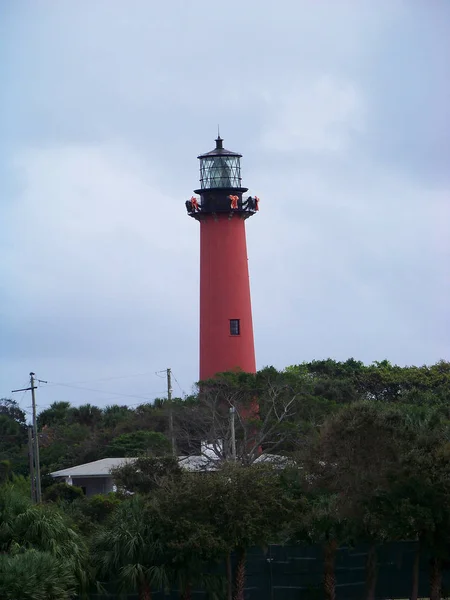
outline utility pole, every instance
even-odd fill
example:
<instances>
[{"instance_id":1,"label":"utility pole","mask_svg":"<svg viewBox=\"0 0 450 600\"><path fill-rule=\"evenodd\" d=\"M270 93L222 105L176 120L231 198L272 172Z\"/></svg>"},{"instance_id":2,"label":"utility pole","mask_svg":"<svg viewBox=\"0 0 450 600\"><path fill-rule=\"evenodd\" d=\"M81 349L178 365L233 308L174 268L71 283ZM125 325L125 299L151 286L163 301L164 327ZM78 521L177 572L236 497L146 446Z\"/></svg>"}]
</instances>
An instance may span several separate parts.
<instances>
[{"instance_id":1,"label":"utility pole","mask_svg":"<svg viewBox=\"0 0 450 600\"><path fill-rule=\"evenodd\" d=\"M171 369L167 367L167 394L168 398L169 420L169 430L171 443L172 455L176 457L176 448L174 431L173 420L173 413L172 396L171 373Z\"/></svg>"},{"instance_id":2,"label":"utility pole","mask_svg":"<svg viewBox=\"0 0 450 600\"><path fill-rule=\"evenodd\" d=\"M231 450L232 460L235 461L237 460L236 451L236 447L235 426L235 407L231 406L229 410L230 416L231 441Z\"/></svg>"},{"instance_id":3,"label":"utility pole","mask_svg":"<svg viewBox=\"0 0 450 600\"><path fill-rule=\"evenodd\" d=\"M40 463L39 454L39 446L37 426L35 391L36 388L35 383L35 375L32 371L30 374L30 387L14 390L12 390L12 393L31 390L32 396L32 418L33 436L32 440L33 454L33 459L34 467L33 472L30 471L30 476L35 483L34 486L34 494L36 503L40 503L42 498L41 491ZM46 383L46 381L38 380L39 382Z\"/></svg>"},{"instance_id":4,"label":"utility pole","mask_svg":"<svg viewBox=\"0 0 450 600\"><path fill-rule=\"evenodd\" d=\"M28 430L28 445L29 465L31 484L31 501L36 504L35 474L34 473L34 462L33 439L33 427L29 424L27 428Z\"/></svg>"},{"instance_id":5,"label":"utility pole","mask_svg":"<svg viewBox=\"0 0 450 600\"><path fill-rule=\"evenodd\" d=\"M32 411L33 419L34 441L34 457L35 461L36 483L36 500L38 504L41 503L42 498L41 493L40 460L39 451L39 445L37 425L36 403L35 396L35 375L32 371L30 374L30 383L32 398Z\"/></svg>"}]
</instances>

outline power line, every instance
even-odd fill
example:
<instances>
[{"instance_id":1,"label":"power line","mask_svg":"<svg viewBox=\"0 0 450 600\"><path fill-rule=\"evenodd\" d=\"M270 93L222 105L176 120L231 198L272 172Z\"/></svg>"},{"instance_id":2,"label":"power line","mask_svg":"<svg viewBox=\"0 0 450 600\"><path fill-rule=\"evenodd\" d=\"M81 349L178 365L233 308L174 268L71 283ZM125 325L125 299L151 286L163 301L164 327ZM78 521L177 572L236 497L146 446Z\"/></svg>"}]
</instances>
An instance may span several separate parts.
<instances>
[{"instance_id":1,"label":"power line","mask_svg":"<svg viewBox=\"0 0 450 600\"><path fill-rule=\"evenodd\" d=\"M173 373L172 371L172 376L175 381L177 384L182 394L182 395L186 396L187 395L185 391L182 388L177 379Z\"/></svg>"},{"instance_id":2,"label":"power line","mask_svg":"<svg viewBox=\"0 0 450 600\"><path fill-rule=\"evenodd\" d=\"M48 382L49 386L60 385L69 385L89 383L94 383L98 382L115 380L131 378L151 375L154 371L147 371L149 372L140 373L125 375L116 376L86 380L76 381L61 383ZM154 373L157 374L163 371L159 371Z\"/></svg>"},{"instance_id":3,"label":"power line","mask_svg":"<svg viewBox=\"0 0 450 600\"><path fill-rule=\"evenodd\" d=\"M27 390L23 391L23 393L19 401L18 400L18 405L20 408L20 405L22 402L25 396L26 392L26 391Z\"/></svg>"},{"instance_id":4,"label":"power line","mask_svg":"<svg viewBox=\"0 0 450 600\"><path fill-rule=\"evenodd\" d=\"M148 396L144 396L135 394L128 394L124 393L114 392L110 390L102 390L90 388L82 386L78 386L66 383L52 382L48 382L55 386L59 386L87 391L98 393L107 394L120 397L126 397L130 398L148 400L152 400L153 398Z\"/></svg>"}]
</instances>

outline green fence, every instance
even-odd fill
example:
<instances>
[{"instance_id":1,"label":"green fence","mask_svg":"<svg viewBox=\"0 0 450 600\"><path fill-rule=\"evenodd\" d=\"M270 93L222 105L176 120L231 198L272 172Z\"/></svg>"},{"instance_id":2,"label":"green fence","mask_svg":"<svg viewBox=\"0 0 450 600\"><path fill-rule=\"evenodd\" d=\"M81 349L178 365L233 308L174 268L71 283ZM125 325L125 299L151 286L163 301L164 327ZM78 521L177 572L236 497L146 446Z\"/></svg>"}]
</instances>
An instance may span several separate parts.
<instances>
[{"instance_id":1,"label":"green fence","mask_svg":"<svg viewBox=\"0 0 450 600\"><path fill-rule=\"evenodd\" d=\"M321 546L282 546L272 545L265 552L255 548L248 552L245 596L247 600L316 600L323 599L323 552ZM414 542L384 544L377 547L377 572L376 595L377 600L408 599L411 593L414 561L417 547ZM336 556L335 571L337 600L364 600L366 584L366 565L369 546L364 546L338 548ZM427 556L421 556L419 572L419 597L427 598L429 587L429 560ZM168 595L155 590L152 597L156 600L175 600L180 597L175 589ZM192 595L193 600L208 599L207 593L201 589L194 589ZM450 589L450 574L444 571L443 590ZM135 600L138 596L129 594L126 600ZM92 596L92 600L104 600L104 596ZM117 598L115 594L108 598Z\"/></svg>"}]
</instances>

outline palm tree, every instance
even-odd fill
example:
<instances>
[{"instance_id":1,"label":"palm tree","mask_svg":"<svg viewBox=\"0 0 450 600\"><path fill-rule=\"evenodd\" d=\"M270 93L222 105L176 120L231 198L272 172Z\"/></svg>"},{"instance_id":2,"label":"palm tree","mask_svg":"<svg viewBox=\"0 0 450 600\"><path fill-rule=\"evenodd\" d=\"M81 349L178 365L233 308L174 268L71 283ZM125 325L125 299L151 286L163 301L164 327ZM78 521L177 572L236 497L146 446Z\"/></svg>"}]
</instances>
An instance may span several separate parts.
<instances>
[{"instance_id":1,"label":"palm tree","mask_svg":"<svg viewBox=\"0 0 450 600\"><path fill-rule=\"evenodd\" d=\"M103 410L103 425L108 428L114 429L121 423L125 421L130 419L133 413L131 409L126 406L120 405L108 405Z\"/></svg>"},{"instance_id":2,"label":"palm tree","mask_svg":"<svg viewBox=\"0 0 450 600\"><path fill-rule=\"evenodd\" d=\"M16 517L13 527L16 539L22 548L38 550L49 554L62 564L66 564L74 576L81 591L85 591L88 587L91 578L87 562L88 549L82 537L70 527L66 517L55 505L45 505L41 506L30 506L27 510Z\"/></svg>"},{"instance_id":3,"label":"palm tree","mask_svg":"<svg viewBox=\"0 0 450 600\"><path fill-rule=\"evenodd\" d=\"M116 577L121 588L127 591L131 589L138 591L139 600L150 600L152 584L159 587L167 586L168 579L164 564L162 547L152 530L152 521L146 508L146 500L142 497L137 495L122 503L113 514L111 519L94 542L93 550L94 560L100 577Z\"/></svg>"},{"instance_id":4,"label":"palm tree","mask_svg":"<svg viewBox=\"0 0 450 600\"><path fill-rule=\"evenodd\" d=\"M85 591L89 580L87 564L87 548L82 539L69 525L65 517L55 505L47 505L33 506L23 492L12 484L0 486L0 580L5 587L0 587L0 597L11 598L18 600L64 599L72 596L75 591ZM17 589L14 585L14 581L20 581L25 578L30 583Z\"/></svg>"},{"instance_id":5,"label":"palm tree","mask_svg":"<svg viewBox=\"0 0 450 600\"><path fill-rule=\"evenodd\" d=\"M0 553L8 553L16 540L14 523L18 515L24 512L32 506L30 500L12 485L2 485L0 488Z\"/></svg>"},{"instance_id":6,"label":"palm tree","mask_svg":"<svg viewBox=\"0 0 450 600\"><path fill-rule=\"evenodd\" d=\"M324 491L316 491L309 494L307 508L303 516L300 527L295 536L296 541L321 544L323 548L323 579L324 599L329 600L335 600L336 594L335 559L339 543L345 539L347 524L340 514L338 496Z\"/></svg>"},{"instance_id":7,"label":"palm tree","mask_svg":"<svg viewBox=\"0 0 450 600\"><path fill-rule=\"evenodd\" d=\"M99 408L88 403L72 409L70 414L72 421L79 423L80 425L84 425L90 427L100 424L103 416L102 410Z\"/></svg>"},{"instance_id":8,"label":"palm tree","mask_svg":"<svg viewBox=\"0 0 450 600\"><path fill-rule=\"evenodd\" d=\"M0 597L4 600L68 600L76 594L76 579L68 562L60 560L50 553L32 549L12 555L5 554L0 556Z\"/></svg>"}]
</instances>

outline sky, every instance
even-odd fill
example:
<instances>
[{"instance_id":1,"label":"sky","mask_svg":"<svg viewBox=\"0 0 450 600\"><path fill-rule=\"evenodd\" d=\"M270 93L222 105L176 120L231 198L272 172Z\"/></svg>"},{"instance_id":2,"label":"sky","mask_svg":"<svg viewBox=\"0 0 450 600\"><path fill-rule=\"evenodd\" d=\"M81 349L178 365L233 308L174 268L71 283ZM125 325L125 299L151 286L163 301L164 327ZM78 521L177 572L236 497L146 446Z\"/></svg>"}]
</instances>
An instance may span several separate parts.
<instances>
[{"instance_id":1,"label":"sky","mask_svg":"<svg viewBox=\"0 0 450 600\"><path fill-rule=\"evenodd\" d=\"M29 412L30 392L11 395L11 390L25 386L30 370L45 382L36 392L39 410L59 400L104 406L116 403L133 406L165 394L164 368L173 369L175 394L189 393L198 377L199 286L199 225L186 215L184 203L198 185L198 154L213 149L218 126L226 148L242 153L243 184L261 198L259 214L246 222L257 366L285 366L322 358L390 361L400 365L421 365L449 359L450 237L450 2L443 0L230 0L221 3L202 0L59 0L1 0L0 11L0 397L13 397Z\"/></svg>"}]
</instances>

